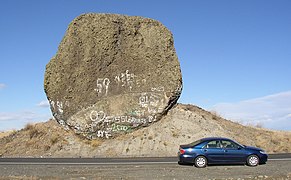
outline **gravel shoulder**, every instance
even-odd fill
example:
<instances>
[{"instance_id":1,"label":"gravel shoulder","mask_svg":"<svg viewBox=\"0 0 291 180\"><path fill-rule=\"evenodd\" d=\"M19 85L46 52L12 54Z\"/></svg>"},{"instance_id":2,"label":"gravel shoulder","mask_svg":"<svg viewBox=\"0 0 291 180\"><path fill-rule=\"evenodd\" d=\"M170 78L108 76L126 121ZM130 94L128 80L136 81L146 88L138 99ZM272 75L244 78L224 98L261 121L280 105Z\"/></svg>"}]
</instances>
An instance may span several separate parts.
<instances>
[{"instance_id":1,"label":"gravel shoulder","mask_svg":"<svg viewBox=\"0 0 291 180\"><path fill-rule=\"evenodd\" d=\"M199 169L192 166L184 166L173 163L165 164L145 164L123 165L48 165L0 165L0 179L291 179L291 160L286 161L270 161L266 164L254 168L240 165L234 166L208 166L207 168Z\"/></svg>"}]
</instances>

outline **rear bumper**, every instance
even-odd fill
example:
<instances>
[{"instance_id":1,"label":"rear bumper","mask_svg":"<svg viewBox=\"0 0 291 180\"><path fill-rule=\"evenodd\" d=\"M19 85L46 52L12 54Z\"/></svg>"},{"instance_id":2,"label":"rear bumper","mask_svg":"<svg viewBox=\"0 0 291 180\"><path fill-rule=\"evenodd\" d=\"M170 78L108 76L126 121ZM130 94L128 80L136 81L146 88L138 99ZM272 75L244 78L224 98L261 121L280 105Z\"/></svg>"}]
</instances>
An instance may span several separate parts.
<instances>
[{"instance_id":1,"label":"rear bumper","mask_svg":"<svg viewBox=\"0 0 291 180\"><path fill-rule=\"evenodd\" d=\"M190 164L194 163L194 160L196 158L190 155L184 154L183 155L179 153L178 154L178 163L181 164L186 164L184 163Z\"/></svg>"}]
</instances>

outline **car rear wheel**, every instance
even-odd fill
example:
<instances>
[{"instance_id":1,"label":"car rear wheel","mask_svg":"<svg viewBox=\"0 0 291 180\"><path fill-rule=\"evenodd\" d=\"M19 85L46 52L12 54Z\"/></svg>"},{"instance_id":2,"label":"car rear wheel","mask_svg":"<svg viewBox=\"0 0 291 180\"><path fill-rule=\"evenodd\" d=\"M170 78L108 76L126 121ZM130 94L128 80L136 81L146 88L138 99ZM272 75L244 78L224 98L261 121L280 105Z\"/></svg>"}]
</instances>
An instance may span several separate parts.
<instances>
[{"instance_id":1,"label":"car rear wheel","mask_svg":"<svg viewBox=\"0 0 291 180\"><path fill-rule=\"evenodd\" d=\"M249 157L248 155L247 161L247 165L253 167L258 165L259 163L259 157L255 155L250 155Z\"/></svg>"},{"instance_id":2,"label":"car rear wheel","mask_svg":"<svg viewBox=\"0 0 291 180\"><path fill-rule=\"evenodd\" d=\"M195 163L194 161L195 166L199 168L203 168L206 167L207 163L207 159L203 156L199 156L195 158Z\"/></svg>"}]
</instances>

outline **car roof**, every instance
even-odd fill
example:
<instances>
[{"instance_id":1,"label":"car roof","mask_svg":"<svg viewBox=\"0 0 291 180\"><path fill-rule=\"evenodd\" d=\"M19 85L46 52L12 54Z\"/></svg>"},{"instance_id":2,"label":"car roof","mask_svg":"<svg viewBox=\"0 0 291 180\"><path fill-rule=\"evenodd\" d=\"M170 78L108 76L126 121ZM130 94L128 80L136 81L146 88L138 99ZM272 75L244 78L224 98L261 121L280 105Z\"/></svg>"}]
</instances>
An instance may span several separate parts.
<instances>
[{"instance_id":1,"label":"car roof","mask_svg":"<svg viewBox=\"0 0 291 180\"><path fill-rule=\"evenodd\" d=\"M204 142L207 141L220 140L229 140L233 141L231 139L222 137L206 137L208 138L204 138L200 140Z\"/></svg>"}]
</instances>

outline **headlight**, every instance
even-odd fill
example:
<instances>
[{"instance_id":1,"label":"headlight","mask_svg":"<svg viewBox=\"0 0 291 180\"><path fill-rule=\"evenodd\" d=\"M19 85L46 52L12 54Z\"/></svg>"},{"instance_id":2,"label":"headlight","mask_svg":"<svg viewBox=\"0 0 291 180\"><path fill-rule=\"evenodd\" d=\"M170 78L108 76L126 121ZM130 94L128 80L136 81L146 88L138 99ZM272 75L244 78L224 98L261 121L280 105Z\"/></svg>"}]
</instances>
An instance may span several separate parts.
<instances>
[{"instance_id":1,"label":"headlight","mask_svg":"<svg viewBox=\"0 0 291 180\"><path fill-rule=\"evenodd\" d=\"M261 154L266 154L266 152L264 151L260 151Z\"/></svg>"}]
</instances>

